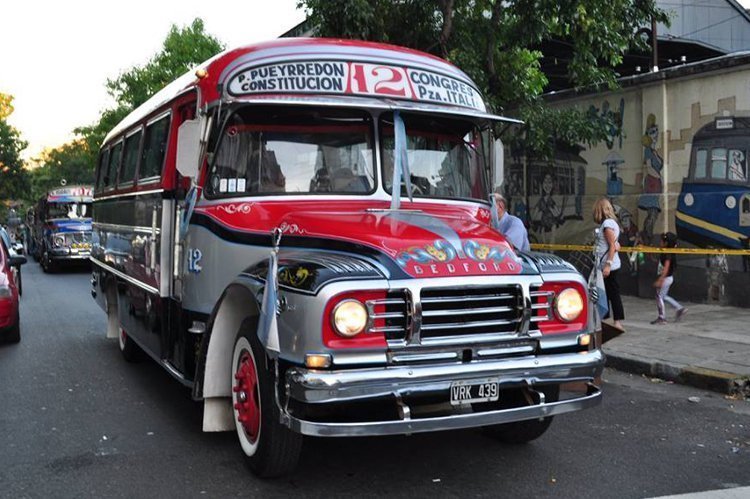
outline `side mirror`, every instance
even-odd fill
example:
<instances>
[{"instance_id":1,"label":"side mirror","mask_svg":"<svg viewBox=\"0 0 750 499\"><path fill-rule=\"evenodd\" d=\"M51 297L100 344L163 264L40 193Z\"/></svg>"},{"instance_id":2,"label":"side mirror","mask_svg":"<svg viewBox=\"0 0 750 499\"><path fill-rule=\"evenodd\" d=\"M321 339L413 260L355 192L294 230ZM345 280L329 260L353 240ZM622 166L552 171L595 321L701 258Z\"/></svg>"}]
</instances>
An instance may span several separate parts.
<instances>
[{"instance_id":1,"label":"side mirror","mask_svg":"<svg viewBox=\"0 0 750 499\"><path fill-rule=\"evenodd\" d=\"M18 267L28 262L26 256L22 255L11 255L9 258L9 265L12 267Z\"/></svg>"},{"instance_id":2,"label":"side mirror","mask_svg":"<svg viewBox=\"0 0 750 499\"><path fill-rule=\"evenodd\" d=\"M178 131L177 143L176 164L177 170L182 176L196 179L198 175L200 164L201 138L201 122L198 118L191 120L187 120L180 125Z\"/></svg>"}]
</instances>

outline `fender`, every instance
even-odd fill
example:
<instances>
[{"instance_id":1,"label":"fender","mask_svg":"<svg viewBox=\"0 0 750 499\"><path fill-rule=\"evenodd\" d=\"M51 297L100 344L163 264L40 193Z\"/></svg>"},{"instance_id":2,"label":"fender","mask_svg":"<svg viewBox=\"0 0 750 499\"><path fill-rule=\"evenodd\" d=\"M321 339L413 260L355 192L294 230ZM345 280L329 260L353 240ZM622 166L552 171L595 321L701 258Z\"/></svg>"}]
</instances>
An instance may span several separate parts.
<instances>
[{"instance_id":1,"label":"fender","mask_svg":"<svg viewBox=\"0 0 750 499\"><path fill-rule=\"evenodd\" d=\"M248 319L258 320L261 308L259 303L263 293L264 281L250 276L240 275L225 289L210 316L202 345L201 360L197 368L193 390L194 399L204 399L203 431L229 431L234 429L231 402L231 374L230 362L236 334L243 322Z\"/></svg>"},{"instance_id":2,"label":"fender","mask_svg":"<svg viewBox=\"0 0 750 499\"><path fill-rule=\"evenodd\" d=\"M278 256L278 279L279 287L288 291L312 295L317 295L321 288L329 283L344 280L359 280L393 278L390 273L373 260L357 255L325 250L305 250L281 249ZM268 266L268 261L264 260L246 269L241 275L265 282Z\"/></svg>"},{"instance_id":3,"label":"fender","mask_svg":"<svg viewBox=\"0 0 750 499\"><path fill-rule=\"evenodd\" d=\"M197 368L193 390L194 399L204 399L204 412L203 431L228 431L234 429L231 406L231 370L229 366L236 334L243 322L251 318L257 325L260 318L261 305L268 267L268 260L263 260L246 269L223 292L208 321L206 334L203 338L201 360ZM306 251L282 250L279 255L279 286L286 291L314 295L326 284L343 279L383 279L385 274L372 263L351 255L327 251Z\"/></svg>"}]
</instances>

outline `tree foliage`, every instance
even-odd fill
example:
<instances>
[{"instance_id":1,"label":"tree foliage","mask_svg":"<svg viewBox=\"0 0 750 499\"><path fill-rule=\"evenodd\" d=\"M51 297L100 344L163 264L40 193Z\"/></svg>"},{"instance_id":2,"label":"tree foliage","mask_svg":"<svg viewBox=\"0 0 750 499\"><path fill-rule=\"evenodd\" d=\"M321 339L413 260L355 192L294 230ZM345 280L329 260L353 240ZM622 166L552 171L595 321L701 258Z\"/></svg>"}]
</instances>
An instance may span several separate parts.
<instances>
[{"instance_id":1,"label":"tree foliage","mask_svg":"<svg viewBox=\"0 0 750 499\"><path fill-rule=\"evenodd\" d=\"M310 21L320 36L352 38L386 42L422 50L449 60L467 72L480 87L495 112L515 114L528 122L526 148L548 156L555 141L563 140L572 143L588 143L602 139L606 128L587 122L590 116L584 111L558 113L545 107L540 97L549 81L542 70L542 62L558 62L574 87L601 85L616 88L616 66L621 63L625 52L633 48L644 50L644 40L635 35L639 28L650 25L652 19L668 23L667 15L656 7L656 0L575 0L564 2L552 0L300 0L298 5L306 9ZM552 40L570 46L569 59L557 61L543 54L545 43Z\"/></svg>"},{"instance_id":2,"label":"tree foliage","mask_svg":"<svg viewBox=\"0 0 750 499\"><path fill-rule=\"evenodd\" d=\"M122 73L116 79L108 79L106 84L108 91L115 99L120 106L130 109L134 109L143 103L150 97L169 83L182 75L195 65L202 62L223 50L224 46L218 39L205 32L204 23L200 18L196 18L190 25L180 28L173 24L163 43L161 50L144 65L133 67Z\"/></svg>"},{"instance_id":3,"label":"tree foliage","mask_svg":"<svg viewBox=\"0 0 750 499\"><path fill-rule=\"evenodd\" d=\"M145 64L133 67L123 72L116 78L107 80L106 86L109 94L115 99L116 107L104 110L97 121L89 125L78 127L74 131L77 137L85 143L85 147L77 142L82 151L86 151L89 170L93 176L98 151L106 136L124 117L169 83L182 75L195 66L223 50L223 44L215 37L205 32L204 23L200 18L196 18L190 25L182 27L172 25L164 41L161 49Z\"/></svg>"},{"instance_id":4,"label":"tree foliage","mask_svg":"<svg viewBox=\"0 0 750 499\"><path fill-rule=\"evenodd\" d=\"M24 163L21 157L21 152L27 147L27 142L22 139L18 130L13 127L7 122L7 117L13 112L12 101L12 96L0 93L0 201L23 198L29 192L29 182L28 173L24 168Z\"/></svg>"},{"instance_id":5,"label":"tree foliage","mask_svg":"<svg viewBox=\"0 0 750 499\"><path fill-rule=\"evenodd\" d=\"M64 180L67 185L80 184L84 185L93 183L94 172L90 165L92 155L87 143L82 139L76 139L61 146L43 151L36 161L40 165L30 171L32 199L37 199L50 189L60 187Z\"/></svg>"}]
</instances>

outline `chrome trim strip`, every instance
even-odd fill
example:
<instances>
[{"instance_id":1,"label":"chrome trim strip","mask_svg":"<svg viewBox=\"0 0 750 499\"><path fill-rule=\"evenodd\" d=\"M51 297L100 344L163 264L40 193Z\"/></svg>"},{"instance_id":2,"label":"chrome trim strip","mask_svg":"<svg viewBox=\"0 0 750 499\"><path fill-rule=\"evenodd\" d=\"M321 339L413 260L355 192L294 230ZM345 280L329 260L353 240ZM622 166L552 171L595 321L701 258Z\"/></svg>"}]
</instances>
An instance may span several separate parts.
<instances>
[{"instance_id":1,"label":"chrome trim strip","mask_svg":"<svg viewBox=\"0 0 750 499\"><path fill-rule=\"evenodd\" d=\"M468 308L470 309L446 309L430 311L423 311L423 317L432 317L455 316L461 314L472 314L495 313L511 312L517 309L517 307L502 306L504 307Z\"/></svg>"},{"instance_id":2,"label":"chrome trim strip","mask_svg":"<svg viewBox=\"0 0 750 499\"><path fill-rule=\"evenodd\" d=\"M438 337L427 337L421 339L421 344L427 346L447 346L449 345L458 346L507 341L518 340L519 336L515 331L500 333L484 333L468 335L458 335Z\"/></svg>"},{"instance_id":3,"label":"chrome trim strip","mask_svg":"<svg viewBox=\"0 0 750 499\"><path fill-rule=\"evenodd\" d=\"M496 348L480 350L477 351L477 355L480 357L517 354L518 353L532 353L536 348L532 345L523 345L525 346L520 346L504 348Z\"/></svg>"},{"instance_id":4,"label":"chrome trim strip","mask_svg":"<svg viewBox=\"0 0 750 499\"><path fill-rule=\"evenodd\" d=\"M94 227L106 230L120 231L140 233L152 235L152 227L140 226L135 226L119 224L115 224L99 222L93 222L91 227ZM160 230L157 226L155 234L160 234Z\"/></svg>"},{"instance_id":5,"label":"chrome trim strip","mask_svg":"<svg viewBox=\"0 0 750 499\"><path fill-rule=\"evenodd\" d=\"M95 197L93 202L119 198L136 196L152 194L163 193L165 189L152 189L154 190L143 191L129 192L131 193L114 194L112 195Z\"/></svg>"},{"instance_id":6,"label":"chrome trim strip","mask_svg":"<svg viewBox=\"0 0 750 499\"><path fill-rule=\"evenodd\" d=\"M185 378L183 374L178 371L169 361L165 360L160 360L159 362L172 377L185 386L189 388L193 387L193 382Z\"/></svg>"},{"instance_id":7,"label":"chrome trim strip","mask_svg":"<svg viewBox=\"0 0 750 499\"><path fill-rule=\"evenodd\" d=\"M431 360L453 360L458 358L458 352L436 352L434 353L408 354L397 354L392 356L391 359L394 363L398 363L415 362Z\"/></svg>"},{"instance_id":8,"label":"chrome trim strip","mask_svg":"<svg viewBox=\"0 0 750 499\"><path fill-rule=\"evenodd\" d=\"M404 318L405 314L401 312L388 312L379 314L375 313L371 314L372 319L385 319Z\"/></svg>"},{"instance_id":9,"label":"chrome trim strip","mask_svg":"<svg viewBox=\"0 0 750 499\"><path fill-rule=\"evenodd\" d=\"M149 120L145 122L145 127L147 127L162 119L171 115L171 109L157 115Z\"/></svg>"},{"instance_id":10,"label":"chrome trim strip","mask_svg":"<svg viewBox=\"0 0 750 499\"><path fill-rule=\"evenodd\" d=\"M385 364L387 360L385 353L364 353L342 352L335 352L332 356L332 362L334 366L344 366L367 365L377 364L380 365Z\"/></svg>"},{"instance_id":11,"label":"chrome trim strip","mask_svg":"<svg viewBox=\"0 0 750 499\"><path fill-rule=\"evenodd\" d=\"M477 327L483 327L502 326L514 324L520 322L520 318L515 319L505 320L471 321L456 323L451 323L431 324L427 325L423 324L421 328L422 332L429 331L436 331L450 329L461 329Z\"/></svg>"},{"instance_id":12,"label":"chrome trim strip","mask_svg":"<svg viewBox=\"0 0 750 499\"><path fill-rule=\"evenodd\" d=\"M159 295L159 290L132 277L92 257L90 257L89 260L100 267L111 272L117 276L130 283L153 294Z\"/></svg>"},{"instance_id":13,"label":"chrome trim strip","mask_svg":"<svg viewBox=\"0 0 750 499\"><path fill-rule=\"evenodd\" d=\"M578 346L578 336L582 333L574 333L570 335L565 335L565 337L549 337L549 336L539 339L539 347L541 350L562 348Z\"/></svg>"},{"instance_id":14,"label":"chrome trim strip","mask_svg":"<svg viewBox=\"0 0 750 499\"><path fill-rule=\"evenodd\" d=\"M404 331L404 327L400 326L386 326L382 327L374 327L368 328L369 331L373 333L397 332L402 332Z\"/></svg>"},{"instance_id":15,"label":"chrome trim strip","mask_svg":"<svg viewBox=\"0 0 750 499\"><path fill-rule=\"evenodd\" d=\"M456 302L474 302L478 301L501 300L513 299L517 297L511 294L503 293L504 294L492 295L479 295L455 297L431 297L422 299L422 303L433 303ZM426 289L430 291L433 289L428 287Z\"/></svg>"},{"instance_id":16,"label":"chrome trim strip","mask_svg":"<svg viewBox=\"0 0 750 499\"><path fill-rule=\"evenodd\" d=\"M84 260L89 259L91 253L87 252L83 253L68 255L53 255L55 254L50 255L51 259L55 261L72 260Z\"/></svg>"}]
</instances>

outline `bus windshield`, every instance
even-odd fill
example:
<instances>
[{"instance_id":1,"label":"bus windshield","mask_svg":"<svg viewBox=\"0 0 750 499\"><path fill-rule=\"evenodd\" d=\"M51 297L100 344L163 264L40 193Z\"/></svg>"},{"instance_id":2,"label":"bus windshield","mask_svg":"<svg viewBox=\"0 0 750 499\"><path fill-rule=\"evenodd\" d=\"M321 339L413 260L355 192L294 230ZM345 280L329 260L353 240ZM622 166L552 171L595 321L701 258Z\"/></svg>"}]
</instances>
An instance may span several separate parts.
<instances>
[{"instance_id":1,"label":"bus windshield","mask_svg":"<svg viewBox=\"0 0 750 499\"><path fill-rule=\"evenodd\" d=\"M362 111L300 108L270 108L256 107L239 109L232 117L222 132L205 188L208 195L215 197L263 194L303 194L307 193L364 194L374 192L375 184L371 115Z\"/></svg>"},{"instance_id":2,"label":"bus windshield","mask_svg":"<svg viewBox=\"0 0 750 499\"><path fill-rule=\"evenodd\" d=\"M406 134L407 159L413 197L430 197L486 200L488 191L486 187L485 172L488 150L485 143L485 138L478 127L470 121L446 117L402 113ZM382 116L379 122L383 163L383 179L386 191L392 192L395 141L394 134L393 113L387 113ZM406 196L405 185L402 181L402 194Z\"/></svg>"},{"instance_id":3,"label":"bus windshield","mask_svg":"<svg viewBox=\"0 0 750 499\"><path fill-rule=\"evenodd\" d=\"M62 218L75 219L85 218L91 216L91 203L74 203L64 202L60 203L47 203L47 219L58 219Z\"/></svg>"}]
</instances>

